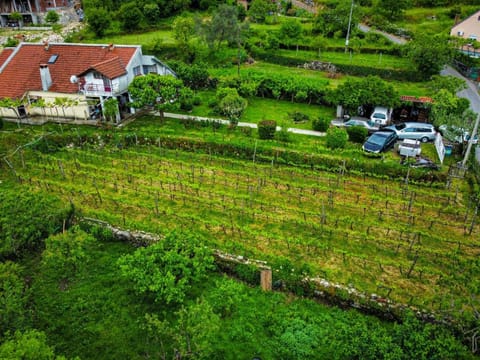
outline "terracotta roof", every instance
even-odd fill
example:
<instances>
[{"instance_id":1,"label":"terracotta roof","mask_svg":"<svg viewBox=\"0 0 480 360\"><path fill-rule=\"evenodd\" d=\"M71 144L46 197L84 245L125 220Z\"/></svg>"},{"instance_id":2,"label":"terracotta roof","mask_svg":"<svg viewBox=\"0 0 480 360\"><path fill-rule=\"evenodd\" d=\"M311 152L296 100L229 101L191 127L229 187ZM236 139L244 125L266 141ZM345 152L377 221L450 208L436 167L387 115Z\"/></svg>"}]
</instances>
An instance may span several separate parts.
<instances>
[{"instance_id":1,"label":"terracotta roof","mask_svg":"<svg viewBox=\"0 0 480 360\"><path fill-rule=\"evenodd\" d=\"M0 68L3 64L11 54L12 52L13 54L14 49L10 48L7 48L0 52Z\"/></svg>"},{"instance_id":2,"label":"terracotta roof","mask_svg":"<svg viewBox=\"0 0 480 360\"><path fill-rule=\"evenodd\" d=\"M42 90L40 74L40 64L48 64L52 80L52 84L48 91L66 93L77 93L78 85L70 82L71 76L81 74L96 66L104 72L106 76L119 76L121 65L125 74L125 68L140 46L120 46L77 44L49 44L48 48L43 44L20 43L15 51L15 55L6 65L0 75L0 98L6 97L15 98L21 97L28 90ZM52 55L57 55L56 62L49 64L48 62ZM1 60L4 56L5 49L0 55Z\"/></svg>"},{"instance_id":3,"label":"terracotta roof","mask_svg":"<svg viewBox=\"0 0 480 360\"><path fill-rule=\"evenodd\" d=\"M115 57L93 65L81 73L76 75L80 76L91 70L94 70L102 74L108 78L113 79L118 77L127 73L125 66L122 61L119 57Z\"/></svg>"}]
</instances>

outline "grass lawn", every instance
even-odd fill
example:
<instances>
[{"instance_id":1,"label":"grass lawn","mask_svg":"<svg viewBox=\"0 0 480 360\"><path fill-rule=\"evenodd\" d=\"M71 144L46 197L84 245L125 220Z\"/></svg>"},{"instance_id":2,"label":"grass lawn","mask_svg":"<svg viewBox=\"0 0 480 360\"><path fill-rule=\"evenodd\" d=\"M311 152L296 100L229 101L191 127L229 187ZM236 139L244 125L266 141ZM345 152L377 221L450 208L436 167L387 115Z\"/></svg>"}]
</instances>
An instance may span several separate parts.
<instances>
[{"instance_id":1,"label":"grass lawn","mask_svg":"<svg viewBox=\"0 0 480 360\"><path fill-rule=\"evenodd\" d=\"M296 103L288 101L255 97L248 99L248 105L240 120L243 122L258 123L259 121L267 119L272 120L276 120L279 126L284 126L305 129L312 129L312 120L319 118L317 117L335 118L335 109L329 107L318 105L311 105L303 103ZM200 91L196 93L201 99L202 103L187 114L195 116L218 118L223 117L214 113L208 105L215 95L215 91ZM302 123L295 123L290 115L295 112L300 112L309 116L310 120Z\"/></svg>"}]
</instances>

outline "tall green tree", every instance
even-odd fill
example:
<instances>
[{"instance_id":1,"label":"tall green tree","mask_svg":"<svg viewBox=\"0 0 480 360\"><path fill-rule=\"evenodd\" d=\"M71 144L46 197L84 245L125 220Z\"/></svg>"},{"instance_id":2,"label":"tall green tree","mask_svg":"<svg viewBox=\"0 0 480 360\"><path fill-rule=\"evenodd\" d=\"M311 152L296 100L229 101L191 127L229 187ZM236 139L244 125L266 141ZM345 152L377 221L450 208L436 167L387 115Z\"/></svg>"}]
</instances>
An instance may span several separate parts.
<instances>
[{"instance_id":1,"label":"tall green tree","mask_svg":"<svg viewBox=\"0 0 480 360\"><path fill-rule=\"evenodd\" d=\"M217 9L210 20L203 23L201 27L205 41L211 50L218 51L224 42L225 43L236 44L241 33L238 18L238 11L236 6L222 4Z\"/></svg>"},{"instance_id":2,"label":"tall green tree","mask_svg":"<svg viewBox=\"0 0 480 360\"><path fill-rule=\"evenodd\" d=\"M279 36L283 43L287 45L287 46L296 45L297 50L298 52L298 45L302 37L302 26L298 20L292 19L288 19L287 21L283 22L280 28L279 32Z\"/></svg>"},{"instance_id":3,"label":"tall green tree","mask_svg":"<svg viewBox=\"0 0 480 360\"><path fill-rule=\"evenodd\" d=\"M27 298L25 292L25 287L22 275L22 268L17 264L10 261L0 262L0 338L6 331L14 331L19 329L25 324L26 316L26 309L25 309Z\"/></svg>"},{"instance_id":4,"label":"tall green tree","mask_svg":"<svg viewBox=\"0 0 480 360\"><path fill-rule=\"evenodd\" d=\"M189 60L193 57L194 53L193 39L194 39L196 32L196 27L194 18L190 16L179 16L174 19L172 26L173 34L175 39L180 50L180 54L185 60Z\"/></svg>"},{"instance_id":5,"label":"tall green tree","mask_svg":"<svg viewBox=\"0 0 480 360\"><path fill-rule=\"evenodd\" d=\"M374 7L374 11L383 14L390 20L398 20L399 17L402 17L404 11L411 7L413 1L409 0L376 0Z\"/></svg>"},{"instance_id":6,"label":"tall green tree","mask_svg":"<svg viewBox=\"0 0 480 360\"><path fill-rule=\"evenodd\" d=\"M103 6L98 8L93 8L90 10L86 11L86 19L89 29L94 33L97 38L102 37L110 26L112 20L111 19L110 14Z\"/></svg>"},{"instance_id":7,"label":"tall green tree","mask_svg":"<svg viewBox=\"0 0 480 360\"><path fill-rule=\"evenodd\" d=\"M159 111L161 119L163 119L165 111L176 106L176 101L178 97L180 89L183 87L182 81L172 76L165 76L151 73L144 76L137 76L129 86L129 92L133 100L132 106L136 108L141 108L147 106L152 106Z\"/></svg>"},{"instance_id":8,"label":"tall green tree","mask_svg":"<svg viewBox=\"0 0 480 360\"><path fill-rule=\"evenodd\" d=\"M155 301L169 303L182 303L193 284L199 283L213 267L213 258L212 251L203 244L203 240L191 233L174 231L157 243L145 248L139 248L133 254L124 256L117 261L122 275L133 283L134 288L139 294L151 294Z\"/></svg>"},{"instance_id":9,"label":"tall green tree","mask_svg":"<svg viewBox=\"0 0 480 360\"><path fill-rule=\"evenodd\" d=\"M329 101L334 105L341 105L348 110L355 110L361 106L367 106L371 107L378 106L394 107L398 105L400 101L398 92L393 85L383 80L377 76L369 76L365 78L355 78L347 79L344 83L340 85L327 96Z\"/></svg>"},{"instance_id":10,"label":"tall green tree","mask_svg":"<svg viewBox=\"0 0 480 360\"><path fill-rule=\"evenodd\" d=\"M249 17L252 21L257 23L261 23L265 22L266 17L272 12L276 10L276 3L268 0L253 0L250 5L247 13Z\"/></svg>"},{"instance_id":11,"label":"tall green tree","mask_svg":"<svg viewBox=\"0 0 480 360\"><path fill-rule=\"evenodd\" d=\"M315 18L312 30L314 34L321 34L326 37L330 38L336 36L345 37L348 31L349 17L352 2L349 0L340 0L342 1L328 3L329 7L319 12ZM350 27L350 36L354 35L357 30L359 22L361 18L361 8L354 3Z\"/></svg>"},{"instance_id":12,"label":"tall green tree","mask_svg":"<svg viewBox=\"0 0 480 360\"><path fill-rule=\"evenodd\" d=\"M42 254L42 264L62 275L62 279L73 277L85 264L88 259L88 249L92 247L96 242L94 237L86 233L77 227L72 227L69 231L56 235L52 235L45 240L45 249Z\"/></svg>"},{"instance_id":13,"label":"tall green tree","mask_svg":"<svg viewBox=\"0 0 480 360\"><path fill-rule=\"evenodd\" d=\"M0 358L5 359L40 360L54 360L56 357L54 351L54 349L47 344L47 339L45 333L37 330L28 330L23 332L17 331L0 345Z\"/></svg>"},{"instance_id":14,"label":"tall green tree","mask_svg":"<svg viewBox=\"0 0 480 360\"><path fill-rule=\"evenodd\" d=\"M123 30L128 31L134 31L139 30L142 26L145 20L144 16L142 12L139 8L137 2L129 2L122 4L118 12L118 17L121 22Z\"/></svg>"},{"instance_id":15,"label":"tall green tree","mask_svg":"<svg viewBox=\"0 0 480 360\"><path fill-rule=\"evenodd\" d=\"M447 64L453 55L453 50L448 43L448 38L442 35L430 36L420 34L413 40L404 46L404 55L411 60L417 71L419 78L426 80L430 79L432 75L438 74L445 64Z\"/></svg>"}]
</instances>

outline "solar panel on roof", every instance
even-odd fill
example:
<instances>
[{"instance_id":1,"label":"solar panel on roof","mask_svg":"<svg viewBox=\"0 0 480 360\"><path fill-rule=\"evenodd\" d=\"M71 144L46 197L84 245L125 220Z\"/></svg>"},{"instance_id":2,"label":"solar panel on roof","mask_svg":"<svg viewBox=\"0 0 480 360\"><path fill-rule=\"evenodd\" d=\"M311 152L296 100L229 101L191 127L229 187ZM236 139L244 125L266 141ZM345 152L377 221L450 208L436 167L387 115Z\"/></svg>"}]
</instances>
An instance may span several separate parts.
<instances>
[{"instance_id":1,"label":"solar panel on roof","mask_svg":"<svg viewBox=\"0 0 480 360\"><path fill-rule=\"evenodd\" d=\"M55 54L53 56L52 54L48 61L49 64L54 64L56 61L59 55Z\"/></svg>"}]
</instances>

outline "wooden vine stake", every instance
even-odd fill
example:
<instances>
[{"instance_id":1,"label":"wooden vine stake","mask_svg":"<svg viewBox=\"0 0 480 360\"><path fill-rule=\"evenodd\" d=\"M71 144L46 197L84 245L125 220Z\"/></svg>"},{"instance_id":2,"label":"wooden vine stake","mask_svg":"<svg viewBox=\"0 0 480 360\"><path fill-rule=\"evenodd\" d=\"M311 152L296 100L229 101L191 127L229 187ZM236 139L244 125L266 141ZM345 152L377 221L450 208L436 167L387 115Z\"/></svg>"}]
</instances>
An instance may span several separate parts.
<instances>
[{"instance_id":1,"label":"wooden vine stake","mask_svg":"<svg viewBox=\"0 0 480 360\"><path fill-rule=\"evenodd\" d=\"M261 285L262 290L267 291L271 291L272 289L272 270L270 269L264 268L266 269L261 269L260 275L260 279Z\"/></svg>"}]
</instances>

